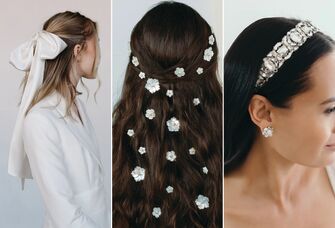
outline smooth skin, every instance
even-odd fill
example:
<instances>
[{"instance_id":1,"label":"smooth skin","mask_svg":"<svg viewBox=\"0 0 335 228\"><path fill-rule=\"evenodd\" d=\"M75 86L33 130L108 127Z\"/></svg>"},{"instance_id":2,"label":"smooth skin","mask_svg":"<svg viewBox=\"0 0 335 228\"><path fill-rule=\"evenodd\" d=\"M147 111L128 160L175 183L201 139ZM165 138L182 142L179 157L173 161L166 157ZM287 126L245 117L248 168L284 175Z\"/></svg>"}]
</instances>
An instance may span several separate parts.
<instances>
[{"instance_id":1,"label":"smooth skin","mask_svg":"<svg viewBox=\"0 0 335 228\"><path fill-rule=\"evenodd\" d=\"M325 167L335 162L335 51L322 57L314 63L308 73L312 86L309 90L292 98L289 108L282 108L274 107L265 97L258 95L253 96L249 105L249 113L252 120L258 127L259 131L255 141L245 162L241 167L225 177L224 184L224 192L225 228L245 228L250 227L265 228L290 228L294 227L311 228L335 228L335 195L329 180ZM266 138L261 135L261 130L271 125L274 129L272 137Z\"/></svg>"},{"instance_id":2,"label":"smooth skin","mask_svg":"<svg viewBox=\"0 0 335 228\"><path fill-rule=\"evenodd\" d=\"M93 36L86 40L85 45L76 44L73 50L74 60L74 65L72 66L72 70L70 74L71 83L76 87L79 81L82 77L88 79L96 79L96 73L100 60L100 53L99 40L97 35L93 35ZM75 107L75 112L82 123L83 123L78 109L75 103L74 109Z\"/></svg>"}]
</instances>

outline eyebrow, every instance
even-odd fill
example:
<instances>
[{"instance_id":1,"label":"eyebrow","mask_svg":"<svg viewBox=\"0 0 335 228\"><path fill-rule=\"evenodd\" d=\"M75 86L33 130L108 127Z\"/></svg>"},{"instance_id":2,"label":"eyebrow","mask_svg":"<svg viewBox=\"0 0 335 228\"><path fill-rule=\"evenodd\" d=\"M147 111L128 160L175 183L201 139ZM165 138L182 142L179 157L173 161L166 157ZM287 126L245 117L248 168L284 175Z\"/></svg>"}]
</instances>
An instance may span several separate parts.
<instances>
[{"instance_id":1,"label":"eyebrow","mask_svg":"<svg viewBox=\"0 0 335 228\"><path fill-rule=\"evenodd\" d=\"M332 97L322 102L320 105L329 104L327 103L335 102L335 97Z\"/></svg>"}]
</instances>

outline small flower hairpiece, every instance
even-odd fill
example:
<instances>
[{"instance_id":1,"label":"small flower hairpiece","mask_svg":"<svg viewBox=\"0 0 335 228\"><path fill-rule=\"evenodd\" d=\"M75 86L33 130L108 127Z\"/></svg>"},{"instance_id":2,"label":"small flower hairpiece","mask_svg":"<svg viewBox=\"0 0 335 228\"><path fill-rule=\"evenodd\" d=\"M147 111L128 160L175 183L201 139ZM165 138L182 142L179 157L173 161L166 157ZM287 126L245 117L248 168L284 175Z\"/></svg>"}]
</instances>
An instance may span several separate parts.
<instances>
[{"instance_id":1,"label":"small flower hairpiece","mask_svg":"<svg viewBox=\"0 0 335 228\"><path fill-rule=\"evenodd\" d=\"M209 44L212 45L214 44L215 40L214 35L213 34L209 36L208 41L209 39Z\"/></svg>"},{"instance_id":2,"label":"small flower hairpiece","mask_svg":"<svg viewBox=\"0 0 335 228\"><path fill-rule=\"evenodd\" d=\"M196 204L199 209L201 210L209 207L209 198L205 196L200 194L195 201Z\"/></svg>"},{"instance_id":3,"label":"small flower hairpiece","mask_svg":"<svg viewBox=\"0 0 335 228\"><path fill-rule=\"evenodd\" d=\"M189 150L189 154L191 155L195 155L196 150L194 149L196 148L191 147Z\"/></svg>"},{"instance_id":4,"label":"small flower hairpiece","mask_svg":"<svg viewBox=\"0 0 335 228\"><path fill-rule=\"evenodd\" d=\"M202 168L203 173L206 174L208 173L208 168L206 166Z\"/></svg>"},{"instance_id":5,"label":"small flower hairpiece","mask_svg":"<svg viewBox=\"0 0 335 228\"><path fill-rule=\"evenodd\" d=\"M172 186L167 186L166 189L167 194L168 193L172 193L174 189Z\"/></svg>"},{"instance_id":6,"label":"small flower hairpiece","mask_svg":"<svg viewBox=\"0 0 335 228\"><path fill-rule=\"evenodd\" d=\"M214 54L214 53L212 49L212 47L207 48L204 52L204 54L203 59L209 62L213 56Z\"/></svg>"},{"instance_id":7,"label":"small flower hairpiece","mask_svg":"<svg viewBox=\"0 0 335 228\"><path fill-rule=\"evenodd\" d=\"M134 170L131 173L131 174L136 182L138 182L144 180L145 176L145 169L138 166L136 166Z\"/></svg>"},{"instance_id":8,"label":"small flower hairpiece","mask_svg":"<svg viewBox=\"0 0 335 228\"><path fill-rule=\"evenodd\" d=\"M175 70L174 74L178 77L182 77L186 75L185 74L184 68L180 67L177 67Z\"/></svg>"},{"instance_id":9,"label":"small flower hairpiece","mask_svg":"<svg viewBox=\"0 0 335 228\"><path fill-rule=\"evenodd\" d=\"M168 130L171 132L175 132L179 131L180 125L180 124L179 120L174 117L173 117L167 121Z\"/></svg>"},{"instance_id":10,"label":"small flower hairpiece","mask_svg":"<svg viewBox=\"0 0 335 228\"><path fill-rule=\"evenodd\" d=\"M202 67L198 67L196 71L198 75L202 74L203 72L203 68Z\"/></svg>"},{"instance_id":11,"label":"small flower hairpiece","mask_svg":"<svg viewBox=\"0 0 335 228\"><path fill-rule=\"evenodd\" d=\"M156 116L155 114L155 110L153 109L147 109L146 112L145 117L151 120Z\"/></svg>"},{"instance_id":12,"label":"small flower hairpiece","mask_svg":"<svg viewBox=\"0 0 335 228\"><path fill-rule=\"evenodd\" d=\"M171 97L173 96L173 90L167 90L166 95L166 96Z\"/></svg>"},{"instance_id":13,"label":"small flower hairpiece","mask_svg":"<svg viewBox=\"0 0 335 228\"><path fill-rule=\"evenodd\" d=\"M132 62L135 67L137 67L139 64L138 58L134 56L132 56Z\"/></svg>"},{"instance_id":14,"label":"small flower hairpiece","mask_svg":"<svg viewBox=\"0 0 335 228\"><path fill-rule=\"evenodd\" d=\"M145 73L144 72L140 72L138 76L142 79L146 78L145 77Z\"/></svg>"},{"instance_id":15,"label":"small flower hairpiece","mask_svg":"<svg viewBox=\"0 0 335 228\"><path fill-rule=\"evenodd\" d=\"M174 151L168 151L166 154L166 159L172 162L176 160L177 156L176 158L176 155Z\"/></svg>"},{"instance_id":16,"label":"small flower hairpiece","mask_svg":"<svg viewBox=\"0 0 335 228\"><path fill-rule=\"evenodd\" d=\"M131 137L134 136L134 130L132 129L128 129L127 134L127 135Z\"/></svg>"},{"instance_id":17,"label":"small flower hairpiece","mask_svg":"<svg viewBox=\"0 0 335 228\"><path fill-rule=\"evenodd\" d=\"M159 207L154 207L152 213L153 216L157 218L159 218L161 214L161 208Z\"/></svg>"},{"instance_id":18,"label":"small flower hairpiece","mask_svg":"<svg viewBox=\"0 0 335 228\"><path fill-rule=\"evenodd\" d=\"M139 147L138 152L141 154L145 154L146 152L146 148L144 147Z\"/></svg>"},{"instance_id":19,"label":"small flower hairpiece","mask_svg":"<svg viewBox=\"0 0 335 228\"><path fill-rule=\"evenodd\" d=\"M149 92L153 94L154 93L160 90L160 88L159 81L156 79L148 78L147 82L146 83L145 87Z\"/></svg>"},{"instance_id":20,"label":"small flower hairpiece","mask_svg":"<svg viewBox=\"0 0 335 228\"><path fill-rule=\"evenodd\" d=\"M200 104L200 99L198 98L194 98L193 101L194 106L196 106Z\"/></svg>"}]
</instances>

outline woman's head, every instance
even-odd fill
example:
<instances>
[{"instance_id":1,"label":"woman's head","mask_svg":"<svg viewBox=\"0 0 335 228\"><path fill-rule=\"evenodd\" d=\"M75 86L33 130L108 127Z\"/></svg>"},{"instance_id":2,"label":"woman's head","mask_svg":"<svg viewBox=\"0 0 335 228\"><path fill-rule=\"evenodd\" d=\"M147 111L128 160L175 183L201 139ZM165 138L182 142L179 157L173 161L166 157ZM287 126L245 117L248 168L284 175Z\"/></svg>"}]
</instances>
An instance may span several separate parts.
<instances>
[{"instance_id":1,"label":"woman's head","mask_svg":"<svg viewBox=\"0 0 335 228\"><path fill-rule=\"evenodd\" d=\"M43 30L54 34L60 37L67 45L64 51L59 54L55 59L47 60L45 64L45 70L43 80L43 84L37 92L30 107L31 107L45 97L55 91L59 92L68 101L68 115L76 94L76 86L81 77L89 78L95 78L100 56L98 43L97 26L92 20L77 12L66 11L53 16L46 21L43 26ZM22 82L25 85L27 78Z\"/></svg>"},{"instance_id":2,"label":"woman's head","mask_svg":"<svg viewBox=\"0 0 335 228\"><path fill-rule=\"evenodd\" d=\"M113 112L113 213L115 226L158 226L182 227L192 223L196 227L217 227L220 222L221 212L221 162L222 140L221 118L222 112L222 97L221 86L217 77L217 56L218 52L214 36L209 39L212 34L210 26L197 12L188 6L177 2L163 2L148 11L136 25L131 34L131 53L125 76L121 99ZM196 198L201 193L210 199L210 207L200 211L195 203ZM135 182L130 172L137 166L143 167L146 171L144 180L140 182ZM171 133L168 129L167 121L175 116L180 122L180 131ZM159 86L154 93L149 92L145 85L150 79L158 80ZM153 207L161 207L162 213L158 220L152 216ZM172 162L166 159L167 152L172 150L176 153L176 161ZM146 118L147 109L154 109L155 115L153 119ZM213 52L208 61L203 58L206 49ZM174 186L173 194L167 194L165 188L169 185ZM185 75L177 76L175 72L177 68L183 68ZM127 129L133 129L135 134L132 138L127 135ZM146 147L146 153L142 155L137 151L141 147ZM205 176L202 169L206 165L209 173ZM197 151L193 156L189 151L192 147ZM139 64L133 63L133 57L137 58ZM201 104L193 102L196 97Z\"/></svg>"},{"instance_id":3,"label":"woman's head","mask_svg":"<svg viewBox=\"0 0 335 228\"><path fill-rule=\"evenodd\" d=\"M255 87L263 60L274 47L277 42L281 41L284 36L300 22L298 20L283 18L263 18L250 25L240 34L226 54L224 62L225 68L225 124L225 171L228 173L242 164L254 143L259 141L271 153L276 153L291 162L309 166L322 166L330 163L335 157L329 153L330 148L325 145L334 144L333 132L335 118L325 114L326 107L320 105L333 91L330 84L333 80L331 73L335 67L333 54L334 42L331 38L320 32L316 33L297 49L292 55L266 83L259 88ZM262 130L270 125L273 129L273 136L268 138L262 137Z\"/></svg>"}]
</instances>

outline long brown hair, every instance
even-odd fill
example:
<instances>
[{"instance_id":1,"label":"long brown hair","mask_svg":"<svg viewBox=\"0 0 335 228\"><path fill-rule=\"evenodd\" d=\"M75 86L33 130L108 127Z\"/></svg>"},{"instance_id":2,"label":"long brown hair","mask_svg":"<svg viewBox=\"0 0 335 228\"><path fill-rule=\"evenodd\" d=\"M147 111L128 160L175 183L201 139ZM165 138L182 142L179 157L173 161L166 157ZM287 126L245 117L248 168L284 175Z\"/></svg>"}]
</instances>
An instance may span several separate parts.
<instances>
[{"instance_id":1,"label":"long brown hair","mask_svg":"<svg viewBox=\"0 0 335 228\"><path fill-rule=\"evenodd\" d=\"M43 81L41 86L36 93L27 111L27 114L33 106L44 98L56 91L66 99L67 105L67 115L71 115L71 109L74 104L75 97L77 93L75 86L71 83L70 76L74 59L73 49L76 44L82 45L84 50L86 47L86 40L97 34L97 26L95 22L81 14L77 12L64 11L66 12L57 13L46 21L43 26L43 30L59 36L67 45L66 49L62 52L54 59L46 61L45 66ZM23 88L25 87L28 77L28 72L22 82Z\"/></svg>"},{"instance_id":2,"label":"long brown hair","mask_svg":"<svg viewBox=\"0 0 335 228\"><path fill-rule=\"evenodd\" d=\"M212 47L214 55L209 62L203 60L204 50L208 48L208 39L212 32L207 22L193 9L185 4L174 2L164 2L159 4L145 14L132 31L131 38L131 53L125 76L121 99L117 104L113 113L113 227L221 227L222 223L222 87L217 76L217 57L218 49L215 42ZM148 77L159 80L160 90L152 94L145 89L145 82ZM180 131L171 133L167 129L166 122L173 116L177 117L180 122ZM142 182L136 182L130 173L137 166L144 167L146 176ZM199 194L209 197L209 207L200 211L194 201ZM174 149L177 156L175 163L166 160L166 152ZM154 108L156 117L150 120L145 117L147 108ZM183 67L185 71L185 76L177 78L174 72L177 67ZM160 207L162 212L159 218L155 218L152 213L154 207ZM137 57L140 64L136 68L132 63L132 56ZM169 195L165 189L169 185L173 186L174 192ZM135 134L132 138L127 135L127 129L133 129ZM141 154L137 151L143 145L146 149L146 154ZM196 106L192 102L195 97L199 98L200 104ZM166 90L173 90L173 97L166 96ZM144 81L138 75L142 71L147 75ZM196 151L195 155L190 155L189 150L192 146ZM200 65L203 69L203 73L199 75L196 71ZM207 176L202 169L205 165L208 169Z\"/></svg>"}]
</instances>

